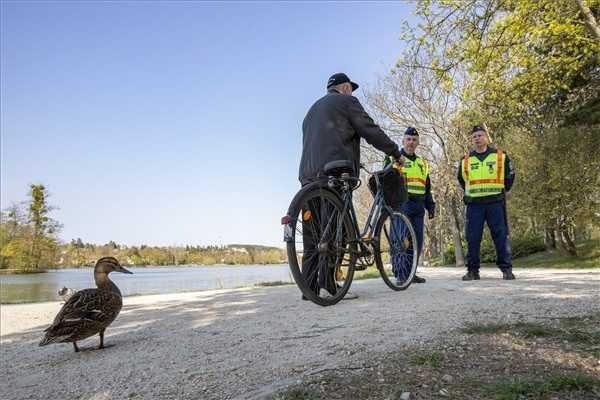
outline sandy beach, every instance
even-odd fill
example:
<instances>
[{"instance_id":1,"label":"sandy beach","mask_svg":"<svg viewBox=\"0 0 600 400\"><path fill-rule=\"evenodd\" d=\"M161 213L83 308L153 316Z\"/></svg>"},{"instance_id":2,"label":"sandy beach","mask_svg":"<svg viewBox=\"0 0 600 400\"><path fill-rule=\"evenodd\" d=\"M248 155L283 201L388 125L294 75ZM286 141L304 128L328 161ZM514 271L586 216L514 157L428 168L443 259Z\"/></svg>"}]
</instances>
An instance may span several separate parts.
<instances>
[{"instance_id":1,"label":"sandy beach","mask_svg":"<svg viewBox=\"0 0 600 400\"><path fill-rule=\"evenodd\" d=\"M257 399L324 369L353 365L376 353L401 350L402 346L412 343L432 341L467 323L532 320L542 318L581 315L600 312L600 270L515 270L518 281L502 281L498 269L484 269L479 282L460 282L463 270L440 268L421 269L421 274L429 280L426 284L411 286L406 292L393 292L379 279L354 282L351 290L361 297L324 308L300 300L300 293L295 286L271 287L132 297L125 297L123 312L107 331L106 342L110 347L103 350L92 350L98 343L97 336L81 342L82 353L74 353L71 344L54 345L41 348L37 346L42 334L61 306L59 302L1 306L1 372L0 391L4 399Z\"/></svg>"}]
</instances>

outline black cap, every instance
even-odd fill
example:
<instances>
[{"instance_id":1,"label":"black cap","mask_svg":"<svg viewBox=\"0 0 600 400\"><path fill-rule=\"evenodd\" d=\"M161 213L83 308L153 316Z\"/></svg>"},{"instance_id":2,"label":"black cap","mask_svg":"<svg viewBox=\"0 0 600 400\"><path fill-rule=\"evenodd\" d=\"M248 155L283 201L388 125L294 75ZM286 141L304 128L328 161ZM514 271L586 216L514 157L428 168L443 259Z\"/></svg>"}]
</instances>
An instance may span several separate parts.
<instances>
[{"instance_id":1,"label":"black cap","mask_svg":"<svg viewBox=\"0 0 600 400\"><path fill-rule=\"evenodd\" d=\"M344 83L351 83L352 89L352 91L355 91L359 86L359 85L351 81L348 76L344 73L338 73L334 74L328 79L327 84L327 89L332 88L330 87L335 86Z\"/></svg>"},{"instance_id":2,"label":"black cap","mask_svg":"<svg viewBox=\"0 0 600 400\"><path fill-rule=\"evenodd\" d=\"M419 134L416 128L412 127L409 127L405 130L404 135L413 136L419 136Z\"/></svg>"},{"instance_id":3,"label":"black cap","mask_svg":"<svg viewBox=\"0 0 600 400\"><path fill-rule=\"evenodd\" d=\"M479 131L487 132L485 128L484 127L479 125L474 125L471 131L471 135L472 134Z\"/></svg>"}]
</instances>

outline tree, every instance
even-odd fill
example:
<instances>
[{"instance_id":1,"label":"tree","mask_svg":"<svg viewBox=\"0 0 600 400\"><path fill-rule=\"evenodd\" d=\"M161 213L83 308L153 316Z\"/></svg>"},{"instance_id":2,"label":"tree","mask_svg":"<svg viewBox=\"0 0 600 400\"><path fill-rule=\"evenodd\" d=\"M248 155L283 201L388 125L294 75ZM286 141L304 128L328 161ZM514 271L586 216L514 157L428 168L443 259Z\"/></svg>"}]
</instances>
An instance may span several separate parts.
<instances>
[{"instance_id":1,"label":"tree","mask_svg":"<svg viewBox=\"0 0 600 400\"><path fill-rule=\"evenodd\" d=\"M431 172L440 213L450 229L435 227L439 219L426 227L428 235L441 235L430 242L439 245L451 240L458 258L460 254L460 227L462 223L460 192L456 186L454 162L468 149L468 126L485 122L496 144L508 149L518 167L518 178L509 205L514 216L513 233L547 235L550 246L554 237L571 253L575 254L574 233L584 231L587 225L596 221L599 214L598 174L594 172L600 156L597 151L598 118L582 118L582 115L598 115L600 43L590 26L595 24L600 7L600 0L586 1L582 10L581 1L559 2L551 0L530 1L522 0L431 0L417 3L416 13L421 19L419 25L406 27L403 33L406 49L393 70L368 96L370 106L381 118L392 135L400 133L409 124L423 131L425 156L432 165ZM586 177L579 177L584 169Z\"/></svg>"},{"instance_id":2,"label":"tree","mask_svg":"<svg viewBox=\"0 0 600 400\"><path fill-rule=\"evenodd\" d=\"M56 236L61 227L59 223L49 217L49 214L54 208L47 204L47 199L49 195L44 185L40 184L32 184L30 187L30 199L28 207L28 222L31 228L30 251L30 268L37 271L42 263L52 266L58 242Z\"/></svg>"}]
</instances>

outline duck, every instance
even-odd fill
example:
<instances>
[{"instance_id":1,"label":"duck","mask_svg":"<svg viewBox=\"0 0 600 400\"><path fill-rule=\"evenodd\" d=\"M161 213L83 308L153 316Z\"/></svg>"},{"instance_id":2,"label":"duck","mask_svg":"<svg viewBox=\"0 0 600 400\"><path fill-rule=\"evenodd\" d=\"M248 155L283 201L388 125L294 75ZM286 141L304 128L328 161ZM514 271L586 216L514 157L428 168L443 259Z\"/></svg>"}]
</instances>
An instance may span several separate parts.
<instances>
[{"instance_id":1,"label":"duck","mask_svg":"<svg viewBox=\"0 0 600 400\"><path fill-rule=\"evenodd\" d=\"M132 272L123 267L114 257L102 257L96 263L94 269L94 277L97 288L84 289L76 292L66 301L50 326L44 330L45 334L44 338L40 341L39 346L44 346L55 343L72 343L75 352L79 352L77 342L95 335L99 333L100 341L99 349L104 349L104 333L107 327L116 319L122 308L122 295L116 284L109 279L108 275L113 272L132 274Z\"/></svg>"},{"instance_id":2,"label":"duck","mask_svg":"<svg viewBox=\"0 0 600 400\"><path fill-rule=\"evenodd\" d=\"M63 287L56 293L63 299L64 303L65 302L76 293L76 290L71 288Z\"/></svg>"}]
</instances>

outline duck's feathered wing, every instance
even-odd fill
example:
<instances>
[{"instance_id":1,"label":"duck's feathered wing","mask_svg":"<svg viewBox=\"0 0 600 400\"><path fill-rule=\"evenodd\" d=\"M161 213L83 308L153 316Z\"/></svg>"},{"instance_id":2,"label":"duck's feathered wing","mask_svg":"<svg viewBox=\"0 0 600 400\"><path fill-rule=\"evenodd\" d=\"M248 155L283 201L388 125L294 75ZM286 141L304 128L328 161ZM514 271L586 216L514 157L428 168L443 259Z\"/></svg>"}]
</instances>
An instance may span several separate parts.
<instances>
[{"instance_id":1,"label":"duck's feathered wing","mask_svg":"<svg viewBox=\"0 0 600 400\"><path fill-rule=\"evenodd\" d=\"M55 318L53 323L45 330L46 334L39 346L43 346L52 343L70 342L84 339L98 333L112 323L119 313L122 306L122 301L121 296L111 291L98 289L86 289L77 292L65 303Z\"/></svg>"}]
</instances>

